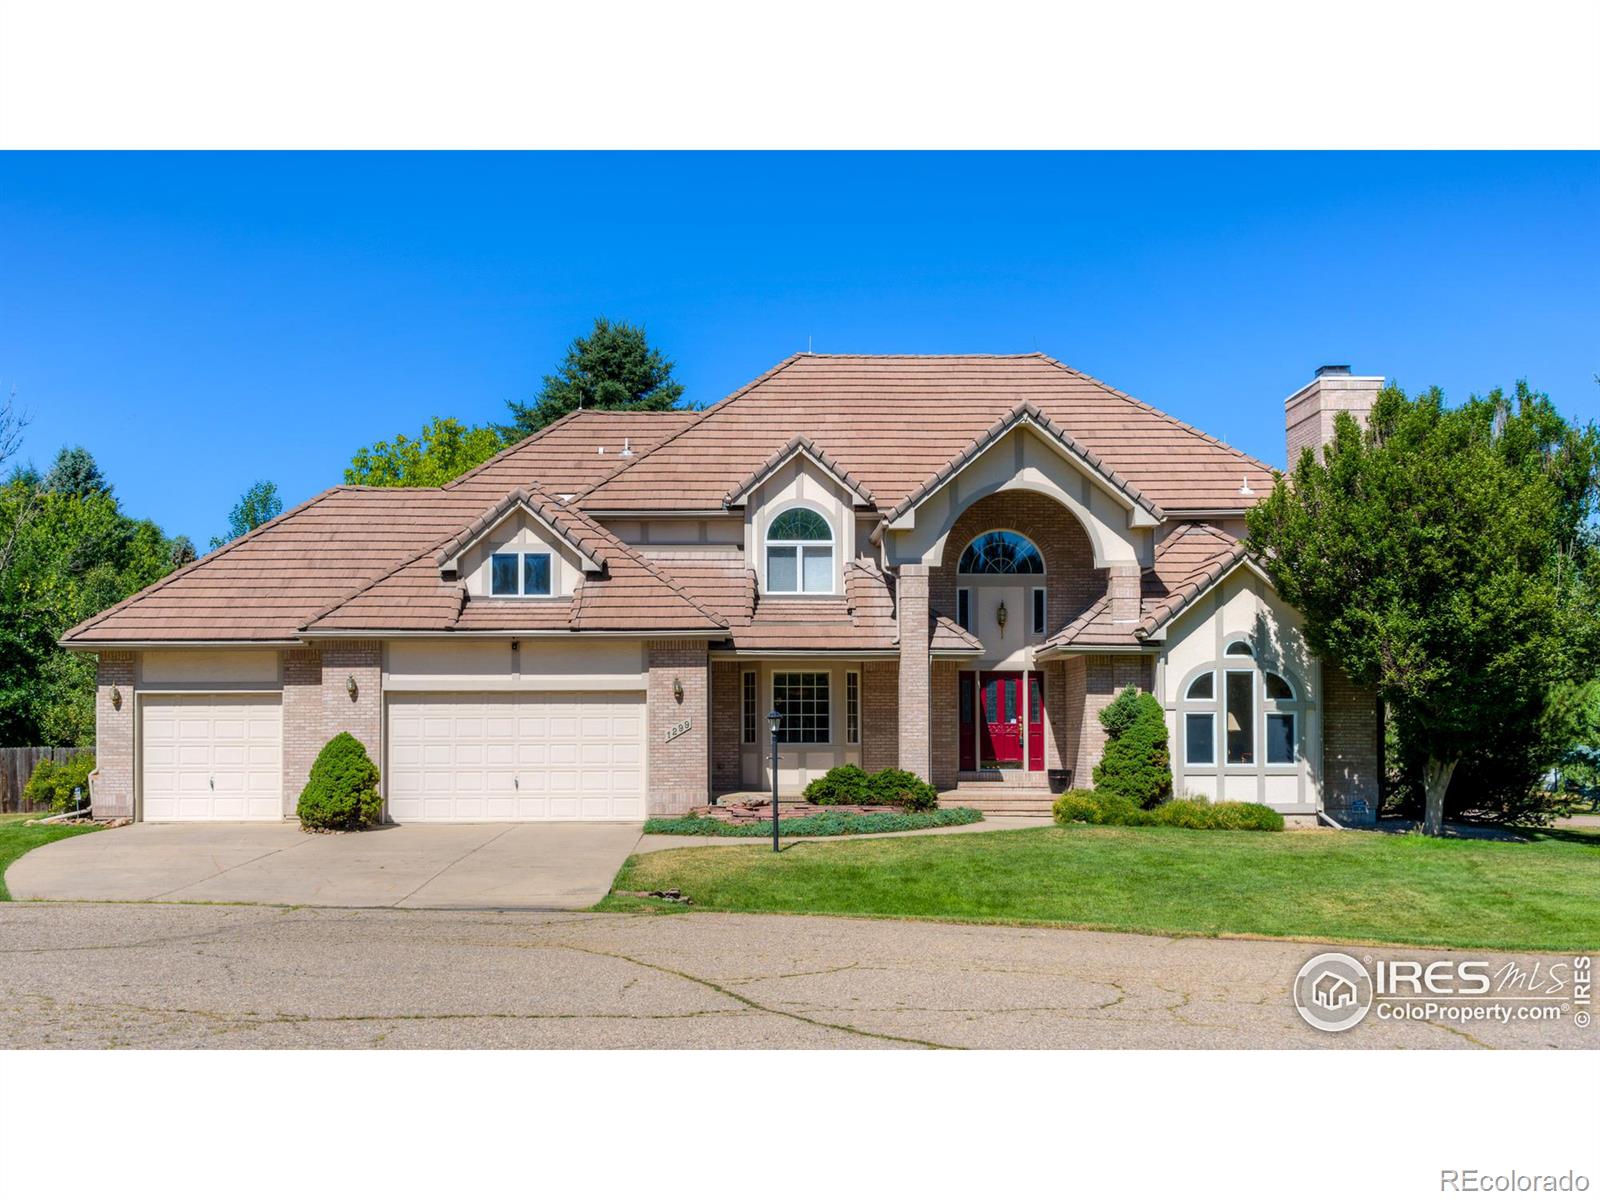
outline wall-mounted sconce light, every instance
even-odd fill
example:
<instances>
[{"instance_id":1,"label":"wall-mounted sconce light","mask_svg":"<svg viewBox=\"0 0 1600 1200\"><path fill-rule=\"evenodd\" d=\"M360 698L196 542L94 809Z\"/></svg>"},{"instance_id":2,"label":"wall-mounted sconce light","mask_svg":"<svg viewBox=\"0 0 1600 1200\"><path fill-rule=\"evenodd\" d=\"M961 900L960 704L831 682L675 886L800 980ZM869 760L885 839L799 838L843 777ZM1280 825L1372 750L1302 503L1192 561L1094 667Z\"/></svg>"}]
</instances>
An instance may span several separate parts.
<instances>
[{"instance_id":1,"label":"wall-mounted sconce light","mask_svg":"<svg viewBox=\"0 0 1600 1200\"><path fill-rule=\"evenodd\" d=\"M120 710L122 703L122 695L118 686L113 685L110 695L111 702L115 710Z\"/></svg>"},{"instance_id":2,"label":"wall-mounted sconce light","mask_svg":"<svg viewBox=\"0 0 1600 1200\"><path fill-rule=\"evenodd\" d=\"M358 686L356 678L352 674L348 676L345 684L347 693L352 701L356 700L358 693Z\"/></svg>"},{"instance_id":3,"label":"wall-mounted sconce light","mask_svg":"<svg viewBox=\"0 0 1600 1200\"><path fill-rule=\"evenodd\" d=\"M673 694L676 702L682 704L684 696L684 688L681 678L675 677L673 681Z\"/></svg>"},{"instance_id":4,"label":"wall-mounted sconce light","mask_svg":"<svg viewBox=\"0 0 1600 1200\"><path fill-rule=\"evenodd\" d=\"M996 614L996 619L1002 634L1008 621L1008 613L1003 600L999 605Z\"/></svg>"}]
</instances>

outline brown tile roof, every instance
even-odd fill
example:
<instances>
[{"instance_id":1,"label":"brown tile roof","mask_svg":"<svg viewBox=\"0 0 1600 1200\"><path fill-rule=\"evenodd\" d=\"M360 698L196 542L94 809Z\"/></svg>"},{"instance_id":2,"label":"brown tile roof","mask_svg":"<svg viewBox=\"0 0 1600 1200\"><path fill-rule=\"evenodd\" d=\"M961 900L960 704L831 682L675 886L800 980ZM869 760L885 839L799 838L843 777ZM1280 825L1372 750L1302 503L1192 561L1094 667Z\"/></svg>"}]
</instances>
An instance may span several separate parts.
<instances>
[{"instance_id":1,"label":"brown tile roof","mask_svg":"<svg viewBox=\"0 0 1600 1200\"><path fill-rule=\"evenodd\" d=\"M765 477L797 453L804 453L813 459L855 495L860 505L875 506L873 494L810 439L802 435L796 435L760 466L731 489L723 498L724 505L732 505L741 502L743 497Z\"/></svg>"},{"instance_id":2,"label":"brown tile roof","mask_svg":"<svg viewBox=\"0 0 1600 1200\"><path fill-rule=\"evenodd\" d=\"M746 564L742 555L722 555L712 556L676 551L652 551L640 546L637 550L651 565L677 583L681 590L703 608L720 616L731 625L748 623L753 613L756 587L755 571Z\"/></svg>"},{"instance_id":3,"label":"brown tile roof","mask_svg":"<svg viewBox=\"0 0 1600 1200\"><path fill-rule=\"evenodd\" d=\"M726 621L696 603L676 582L580 512L562 509L536 491L517 489L473 523L476 533L457 532L441 548L429 547L414 559L307 623L306 630L323 633L342 630L469 630L570 629L574 631L702 631L725 627ZM484 519L526 502L604 568L601 574L587 574L570 598L545 600L467 597L460 585L441 581L439 567L453 557L445 551L460 546L495 522Z\"/></svg>"},{"instance_id":4,"label":"brown tile roof","mask_svg":"<svg viewBox=\"0 0 1600 1200\"><path fill-rule=\"evenodd\" d=\"M1146 571L1142 589L1141 620L1135 632L1144 638L1177 615L1203 591L1247 557L1244 544L1217 527L1202 523L1190 523L1167 537L1157 549L1153 570Z\"/></svg>"},{"instance_id":5,"label":"brown tile roof","mask_svg":"<svg viewBox=\"0 0 1600 1200\"><path fill-rule=\"evenodd\" d=\"M1112 620L1109 597L1102 597L1045 643L1044 649L1082 648L1104 646L1139 646L1158 627L1179 613L1209 586L1246 557L1242 543L1217 527L1198 522L1184 524L1166 537L1156 551L1154 565L1142 573L1140 617L1137 622Z\"/></svg>"},{"instance_id":6,"label":"brown tile roof","mask_svg":"<svg viewBox=\"0 0 1600 1200\"><path fill-rule=\"evenodd\" d=\"M994 427L1028 402L1095 464L1161 510L1242 510L1272 487L1270 467L1129 396L1043 355L1013 356L795 356L711 408L652 452L585 493L579 503L593 511L715 509L780 446L802 435L865 488L885 511L897 508ZM1246 481L1254 495L1239 494Z\"/></svg>"},{"instance_id":7,"label":"brown tile roof","mask_svg":"<svg viewBox=\"0 0 1600 1200\"><path fill-rule=\"evenodd\" d=\"M435 560L438 567L443 568L455 561L457 557L489 531L514 509L523 508L533 513L553 530L584 558L602 568L605 563L604 547L590 531L596 527L587 522L577 522L546 495L523 487L517 487L493 504L437 552Z\"/></svg>"},{"instance_id":8,"label":"brown tile roof","mask_svg":"<svg viewBox=\"0 0 1600 1200\"><path fill-rule=\"evenodd\" d=\"M696 414L587 412L572 414L442 488L399 489L346 486L332 488L65 632L62 642L77 646L132 641L295 640L304 625L348 602L354 605L345 615L390 613L404 625L430 627L453 601L442 594L432 553L515 487L532 489L538 482L548 494L574 493L637 459L620 459L613 451L629 436L635 447L652 446L693 420ZM428 553L427 569L395 574ZM583 514L569 513L568 520L598 530ZM355 599L382 581L382 588L357 604ZM600 443L608 448L604 458L593 451Z\"/></svg>"},{"instance_id":9,"label":"brown tile roof","mask_svg":"<svg viewBox=\"0 0 1600 1200\"><path fill-rule=\"evenodd\" d=\"M989 447L1019 425L1030 425L1046 433L1103 479L1133 505L1149 512L1158 521L1165 519L1165 512L1142 492L1074 438L1031 401L1023 401L965 446L894 508L884 514L884 521L892 522L936 491L952 476L983 453Z\"/></svg>"}]
</instances>

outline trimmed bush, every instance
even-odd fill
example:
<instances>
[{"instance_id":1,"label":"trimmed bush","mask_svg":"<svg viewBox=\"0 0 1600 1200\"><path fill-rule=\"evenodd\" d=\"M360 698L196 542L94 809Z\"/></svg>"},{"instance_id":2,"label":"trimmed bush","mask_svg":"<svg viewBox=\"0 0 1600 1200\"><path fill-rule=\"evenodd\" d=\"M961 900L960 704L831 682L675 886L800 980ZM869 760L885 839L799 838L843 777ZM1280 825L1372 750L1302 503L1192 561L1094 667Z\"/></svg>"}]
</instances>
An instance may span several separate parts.
<instances>
[{"instance_id":1,"label":"trimmed bush","mask_svg":"<svg viewBox=\"0 0 1600 1200\"><path fill-rule=\"evenodd\" d=\"M924 812L937 808L938 794L935 788L914 773L894 768L885 768L869 776L871 802L894 805L908 812Z\"/></svg>"},{"instance_id":2,"label":"trimmed bush","mask_svg":"<svg viewBox=\"0 0 1600 1200\"><path fill-rule=\"evenodd\" d=\"M87 806L92 802L88 777L95 767L95 755L86 752L60 762L49 759L39 760L24 787L22 796L30 809L48 808L51 812L62 813ZM75 788L80 790L80 805L74 805L72 794Z\"/></svg>"},{"instance_id":3,"label":"trimmed bush","mask_svg":"<svg viewBox=\"0 0 1600 1200\"><path fill-rule=\"evenodd\" d=\"M810 782L804 790L804 798L810 803L820 805L851 804L866 804L874 802L870 776L856 764L846 764L829 770L821 777Z\"/></svg>"},{"instance_id":4,"label":"trimmed bush","mask_svg":"<svg viewBox=\"0 0 1600 1200\"><path fill-rule=\"evenodd\" d=\"M1172 783L1166 721L1160 704L1153 696L1129 686L1098 715L1108 735L1108 741L1100 761L1092 771L1096 791L1115 793L1126 797L1137 806L1149 808L1170 794Z\"/></svg>"},{"instance_id":5,"label":"trimmed bush","mask_svg":"<svg viewBox=\"0 0 1600 1200\"><path fill-rule=\"evenodd\" d=\"M1075 789L1064 793L1053 802L1052 810L1054 819L1057 824L1084 823L1099 824L1099 809L1095 793L1086 789Z\"/></svg>"},{"instance_id":6,"label":"trimmed bush","mask_svg":"<svg viewBox=\"0 0 1600 1200\"><path fill-rule=\"evenodd\" d=\"M1141 808L1127 797L1116 793L1076 790L1065 793L1053 803L1054 820L1059 824L1081 823L1122 826L1160 826L1204 830L1280 831L1285 827L1282 815L1267 806L1254 803L1226 802L1212 804L1203 796L1184 797L1165 802L1149 810Z\"/></svg>"},{"instance_id":7,"label":"trimmed bush","mask_svg":"<svg viewBox=\"0 0 1600 1200\"><path fill-rule=\"evenodd\" d=\"M1207 829L1215 827L1209 806L1191 799L1174 799L1159 805L1149 813L1153 824L1192 829Z\"/></svg>"},{"instance_id":8,"label":"trimmed bush","mask_svg":"<svg viewBox=\"0 0 1600 1200\"><path fill-rule=\"evenodd\" d=\"M380 774L361 742L348 732L341 732L326 744L313 764L308 781L298 800L297 811L302 827L308 830L358 830L376 823L381 813L382 800L376 788Z\"/></svg>"},{"instance_id":9,"label":"trimmed bush","mask_svg":"<svg viewBox=\"0 0 1600 1200\"><path fill-rule=\"evenodd\" d=\"M962 807L918 812L828 813L780 821L779 836L834 836L852 834L895 832L970 824L984 820L977 810ZM650 818L644 825L644 833L741 838L771 838L771 821L743 824L696 816Z\"/></svg>"},{"instance_id":10,"label":"trimmed bush","mask_svg":"<svg viewBox=\"0 0 1600 1200\"><path fill-rule=\"evenodd\" d=\"M1279 832L1286 828L1282 814L1265 805L1252 802L1236 802L1228 801L1210 805L1211 827L1217 829Z\"/></svg>"}]
</instances>

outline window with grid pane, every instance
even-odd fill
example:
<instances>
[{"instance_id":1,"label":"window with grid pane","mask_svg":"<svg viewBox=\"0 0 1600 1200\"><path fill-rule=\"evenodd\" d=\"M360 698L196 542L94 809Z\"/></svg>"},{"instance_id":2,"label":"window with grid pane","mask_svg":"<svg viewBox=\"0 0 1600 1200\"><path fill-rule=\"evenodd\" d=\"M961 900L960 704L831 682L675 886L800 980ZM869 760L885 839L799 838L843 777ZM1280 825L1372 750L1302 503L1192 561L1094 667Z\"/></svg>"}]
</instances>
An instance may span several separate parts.
<instances>
[{"instance_id":1,"label":"window with grid pane","mask_svg":"<svg viewBox=\"0 0 1600 1200\"><path fill-rule=\"evenodd\" d=\"M831 593L834 589L833 533L827 522L820 514L806 508L791 508L781 513L769 524L767 532L767 591L771 593Z\"/></svg>"},{"instance_id":2,"label":"window with grid pane","mask_svg":"<svg viewBox=\"0 0 1600 1200\"><path fill-rule=\"evenodd\" d=\"M847 742L851 744L860 743L859 693L859 674L855 672L846 672L846 720Z\"/></svg>"},{"instance_id":3,"label":"window with grid pane","mask_svg":"<svg viewBox=\"0 0 1600 1200\"><path fill-rule=\"evenodd\" d=\"M774 707L780 714L778 741L784 744L824 744L830 741L829 679L828 672L778 672L773 675L773 689Z\"/></svg>"},{"instance_id":4,"label":"window with grid pane","mask_svg":"<svg viewBox=\"0 0 1600 1200\"><path fill-rule=\"evenodd\" d=\"M747 744L756 743L758 734L757 693L756 672L747 671L742 673L741 707L742 741Z\"/></svg>"}]
</instances>

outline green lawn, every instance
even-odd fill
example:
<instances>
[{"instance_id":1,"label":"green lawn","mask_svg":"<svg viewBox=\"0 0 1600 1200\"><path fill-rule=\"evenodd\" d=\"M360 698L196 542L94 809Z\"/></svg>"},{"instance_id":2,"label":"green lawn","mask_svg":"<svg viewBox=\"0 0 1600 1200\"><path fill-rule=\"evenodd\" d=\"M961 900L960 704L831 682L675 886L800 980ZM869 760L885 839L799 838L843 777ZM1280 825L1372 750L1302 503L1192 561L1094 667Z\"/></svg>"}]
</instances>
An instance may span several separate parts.
<instances>
[{"instance_id":1,"label":"green lawn","mask_svg":"<svg viewBox=\"0 0 1600 1200\"><path fill-rule=\"evenodd\" d=\"M613 883L617 892L680 888L698 910L840 914L1069 925L1119 931L1200 935L1233 934L1465 947L1600 950L1600 830L1564 830L1532 835L1523 843L1428 839L1419 836L1327 831L1203 832L1169 828L1074 827L793 845L779 855L758 847L687 849L632 856ZM608 912L664 907L657 901L612 894L597 907Z\"/></svg>"},{"instance_id":2,"label":"green lawn","mask_svg":"<svg viewBox=\"0 0 1600 1200\"><path fill-rule=\"evenodd\" d=\"M28 826L23 822L47 814L33 813L0 814L0 901L8 901L12 899L4 883L5 872L12 862L30 850L53 841L95 831L99 826Z\"/></svg>"}]
</instances>

